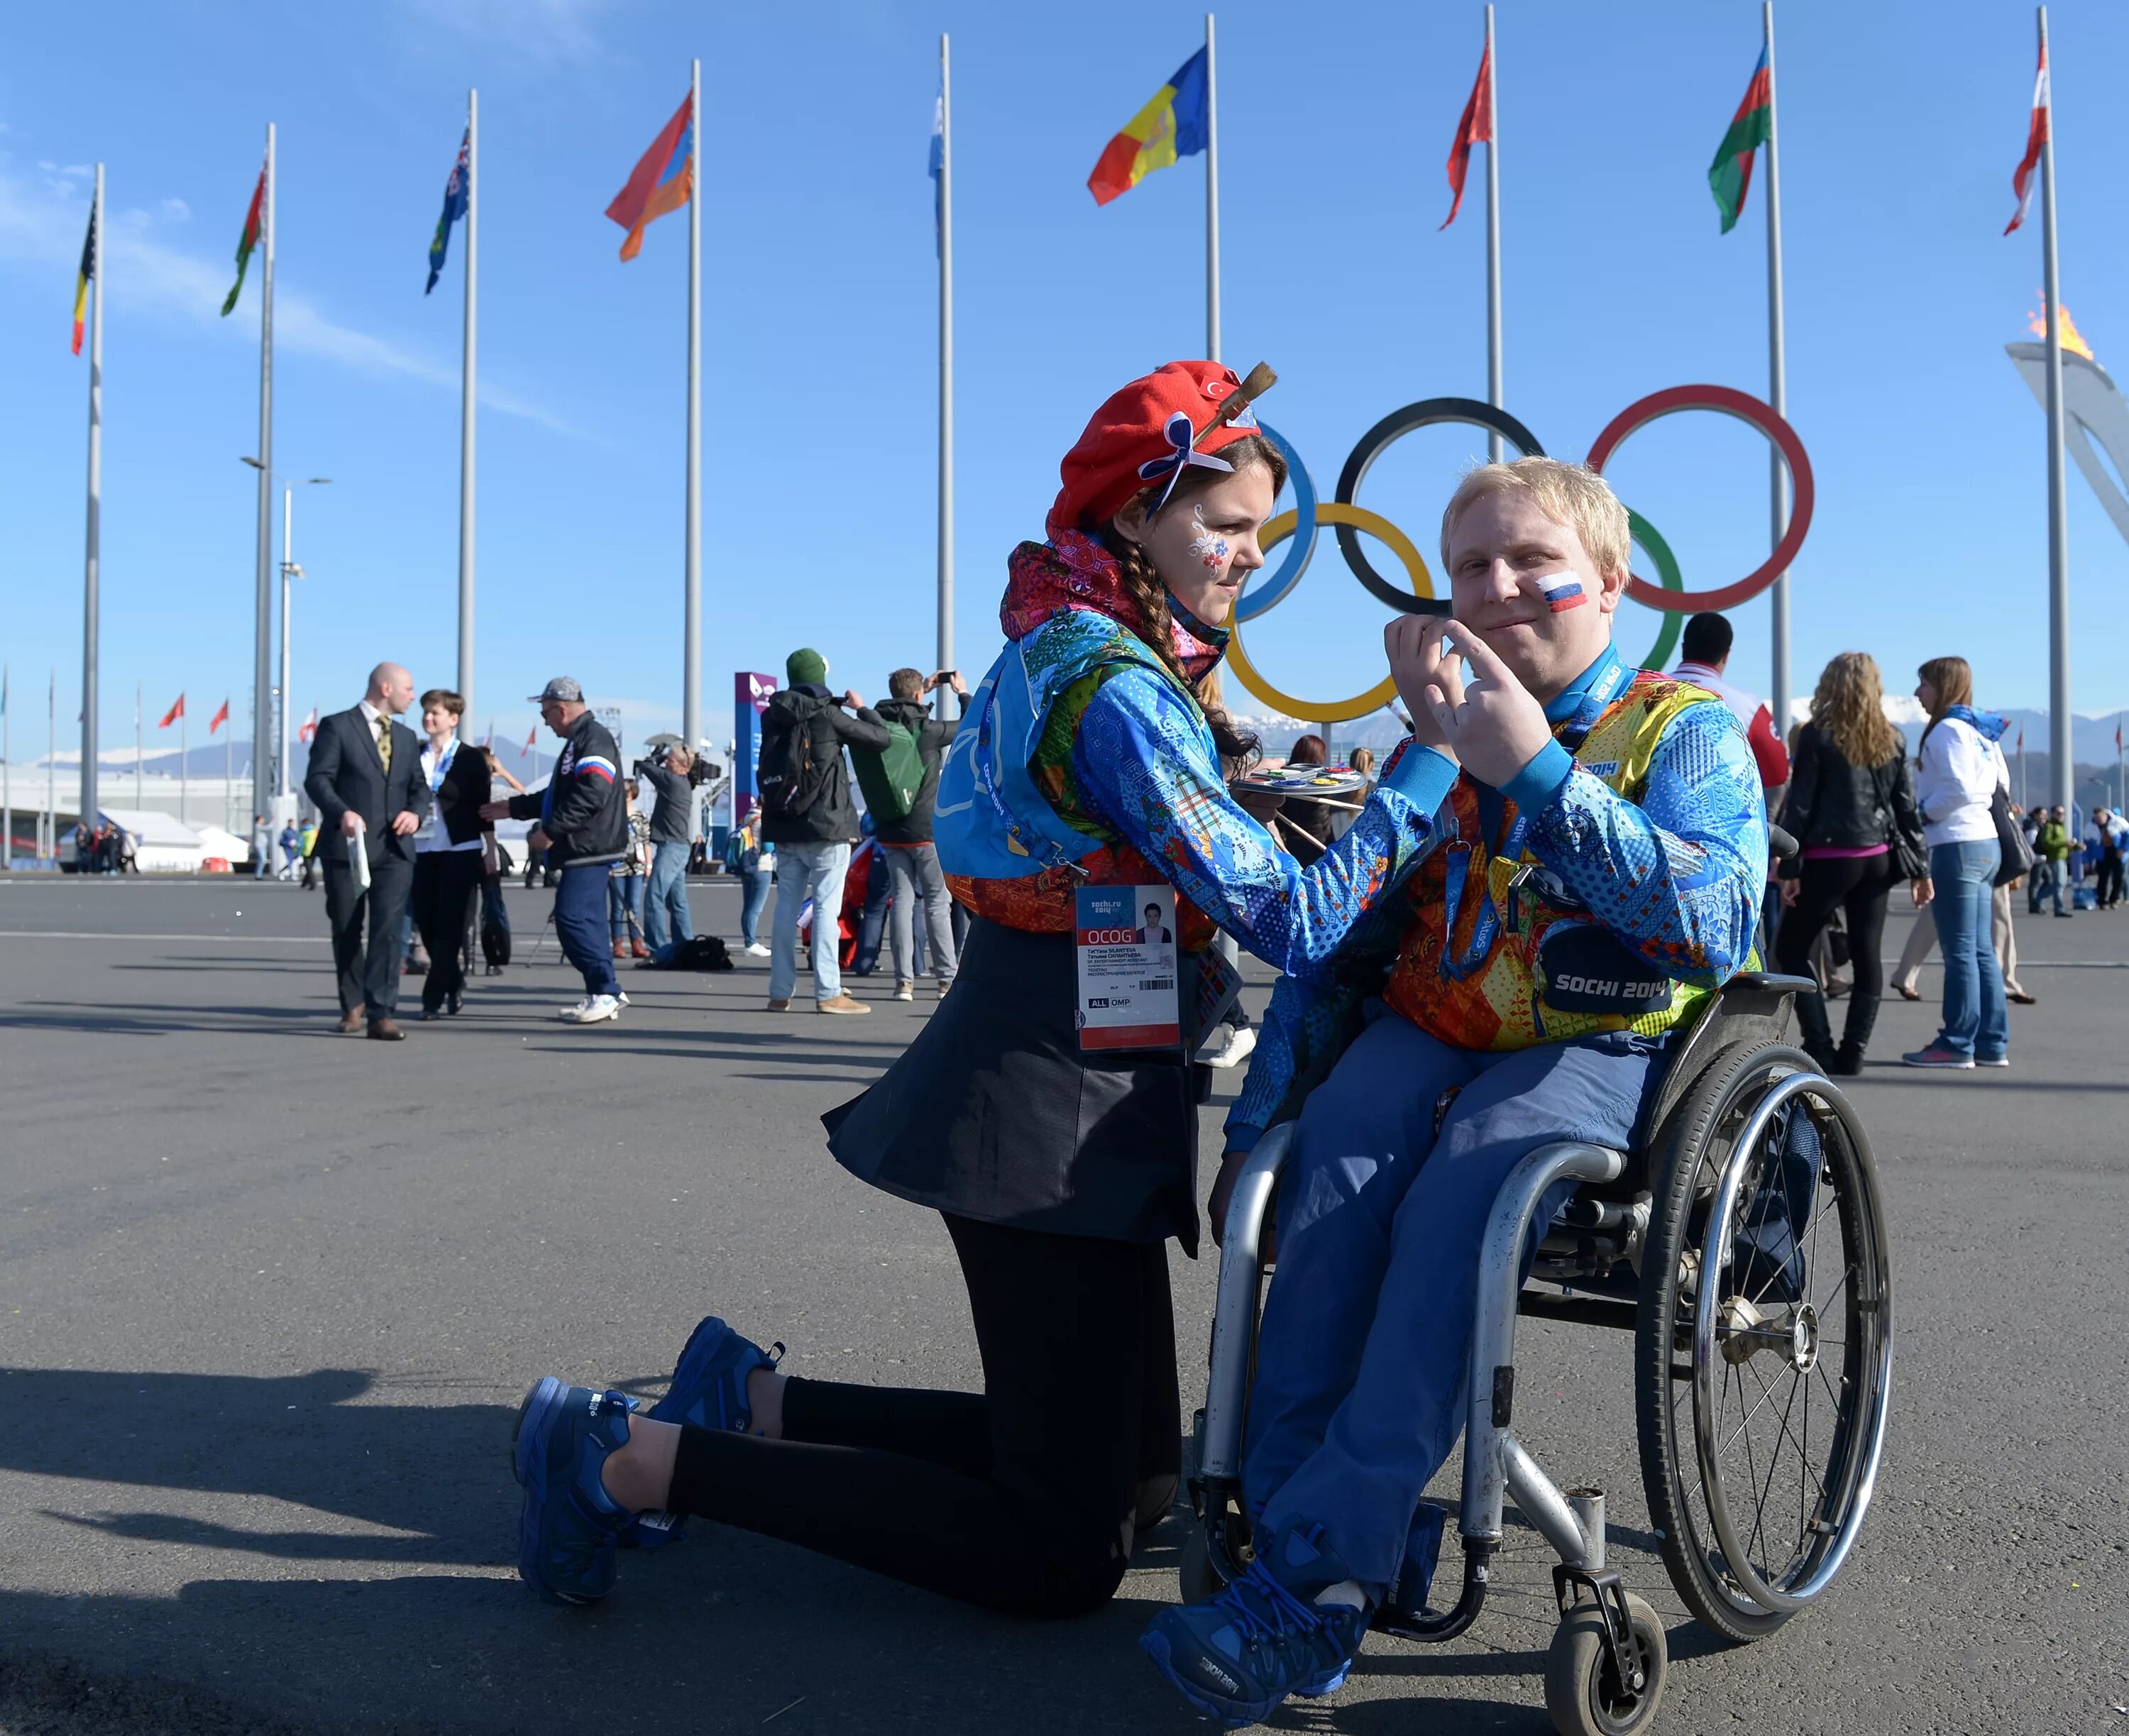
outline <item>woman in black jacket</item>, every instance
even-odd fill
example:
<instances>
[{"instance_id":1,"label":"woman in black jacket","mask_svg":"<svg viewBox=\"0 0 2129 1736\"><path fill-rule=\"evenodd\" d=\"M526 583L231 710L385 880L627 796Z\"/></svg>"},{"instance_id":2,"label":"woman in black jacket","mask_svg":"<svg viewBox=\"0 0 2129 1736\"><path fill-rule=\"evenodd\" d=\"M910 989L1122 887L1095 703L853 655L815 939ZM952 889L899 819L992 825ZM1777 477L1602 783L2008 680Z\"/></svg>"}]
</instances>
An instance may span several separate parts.
<instances>
[{"instance_id":1,"label":"woman in black jacket","mask_svg":"<svg viewBox=\"0 0 2129 1736\"><path fill-rule=\"evenodd\" d=\"M1888 896L1897 879L1910 878L1917 908L1929 898L1921 823L1902 737L1884 716L1880 670L1869 654L1850 651L1833 657L1818 680L1809 722L1799 732L1779 825L1799 842L1801 858L1783 865L1782 898L1788 912L1779 925L1775 954L1784 972L1808 975L1808 952L1837 907L1845 909L1855 978L1842 1040L1836 1051L1824 998L1816 991L1798 1000L1803 1048L1830 1074L1859 1074L1883 990L1880 942Z\"/></svg>"},{"instance_id":2,"label":"woman in black jacket","mask_svg":"<svg viewBox=\"0 0 2129 1736\"><path fill-rule=\"evenodd\" d=\"M422 985L422 1019L460 1012L464 984L464 947L472 898L481 880L488 837L479 810L490 796L488 759L483 749L462 744L457 734L464 701L454 692L437 688L421 696L422 726L427 739L421 752L422 770L435 797L430 816L418 839L410 906L431 965Z\"/></svg>"}]
</instances>

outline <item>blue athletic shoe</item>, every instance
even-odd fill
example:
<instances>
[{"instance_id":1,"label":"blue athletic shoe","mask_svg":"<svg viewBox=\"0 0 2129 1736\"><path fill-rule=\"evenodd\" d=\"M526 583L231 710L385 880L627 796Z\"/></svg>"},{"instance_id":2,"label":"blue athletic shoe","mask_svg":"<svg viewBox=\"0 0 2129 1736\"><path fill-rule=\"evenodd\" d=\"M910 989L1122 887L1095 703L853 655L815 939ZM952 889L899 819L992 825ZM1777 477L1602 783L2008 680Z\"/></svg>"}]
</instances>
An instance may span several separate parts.
<instances>
[{"instance_id":1,"label":"blue athletic shoe","mask_svg":"<svg viewBox=\"0 0 2129 1736\"><path fill-rule=\"evenodd\" d=\"M535 1384L521 1408L513 1443L513 1471L525 1493L521 1518L518 1571L522 1578L552 1601L569 1604L594 1603L610 1591L616 1573L615 1543L631 1516L607 1494L602 1480L605 1458L629 1438L628 1415L636 1401L616 1391L596 1392L547 1376Z\"/></svg>"},{"instance_id":2,"label":"blue athletic shoe","mask_svg":"<svg viewBox=\"0 0 2129 1736\"><path fill-rule=\"evenodd\" d=\"M1203 1603L1163 1610L1141 1638L1141 1648L1189 1702L1231 1729L1260 1721L1291 1693L1312 1697L1330 1693L1343 1684L1368 1627L1367 1608L1312 1601L1317 1593L1350 1577L1341 1559L1322 1545L1320 1527L1306 1533L1290 1529L1221 1593Z\"/></svg>"},{"instance_id":3,"label":"blue athletic shoe","mask_svg":"<svg viewBox=\"0 0 2129 1736\"><path fill-rule=\"evenodd\" d=\"M774 1367L784 1352L780 1342L766 1352L735 1332L717 1316L703 1319L693 1330L682 1352L665 1395L647 1413L652 1419L707 1428L748 1432L752 1419L746 1396L748 1376L757 1367ZM626 1529L623 1545L653 1551L679 1538L685 1517L662 1511L642 1514Z\"/></svg>"}]
</instances>

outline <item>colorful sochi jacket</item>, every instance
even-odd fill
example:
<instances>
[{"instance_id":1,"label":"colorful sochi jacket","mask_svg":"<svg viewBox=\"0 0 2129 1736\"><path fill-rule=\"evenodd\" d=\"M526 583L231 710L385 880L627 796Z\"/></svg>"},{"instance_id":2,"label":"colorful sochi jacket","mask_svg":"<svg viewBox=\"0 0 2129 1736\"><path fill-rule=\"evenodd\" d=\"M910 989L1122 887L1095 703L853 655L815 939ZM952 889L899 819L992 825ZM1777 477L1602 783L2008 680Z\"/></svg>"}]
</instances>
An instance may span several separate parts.
<instances>
[{"instance_id":1,"label":"colorful sochi jacket","mask_svg":"<svg viewBox=\"0 0 2129 1736\"><path fill-rule=\"evenodd\" d=\"M1312 978L1279 983L1245 1082L1226 1123L1228 1147L1245 1150L1324 1079L1379 999L1444 1041L1476 1050L1516 1048L1612 1029L1658 1035L1751 957L1768 851L1762 789L1745 734L1727 708L1682 684L1645 675L1622 686L1623 667L1611 651L1548 708L1556 739L1503 792L1460 779L1440 819L1443 841L1403 889L1360 922L1331 965Z\"/></svg>"}]
</instances>

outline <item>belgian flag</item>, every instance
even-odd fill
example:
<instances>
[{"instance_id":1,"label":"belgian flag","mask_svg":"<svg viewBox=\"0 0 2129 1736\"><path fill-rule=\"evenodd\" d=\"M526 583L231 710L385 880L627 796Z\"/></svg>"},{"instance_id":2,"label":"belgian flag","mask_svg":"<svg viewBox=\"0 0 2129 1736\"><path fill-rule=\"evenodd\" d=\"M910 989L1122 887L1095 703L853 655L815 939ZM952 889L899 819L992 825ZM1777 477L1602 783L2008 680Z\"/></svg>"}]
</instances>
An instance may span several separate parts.
<instances>
[{"instance_id":1,"label":"belgian flag","mask_svg":"<svg viewBox=\"0 0 2129 1736\"><path fill-rule=\"evenodd\" d=\"M72 353L80 355L83 340L90 284L96 275L98 241L96 207L93 203L78 275L76 295L74 308Z\"/></svg>"}]
</instances>

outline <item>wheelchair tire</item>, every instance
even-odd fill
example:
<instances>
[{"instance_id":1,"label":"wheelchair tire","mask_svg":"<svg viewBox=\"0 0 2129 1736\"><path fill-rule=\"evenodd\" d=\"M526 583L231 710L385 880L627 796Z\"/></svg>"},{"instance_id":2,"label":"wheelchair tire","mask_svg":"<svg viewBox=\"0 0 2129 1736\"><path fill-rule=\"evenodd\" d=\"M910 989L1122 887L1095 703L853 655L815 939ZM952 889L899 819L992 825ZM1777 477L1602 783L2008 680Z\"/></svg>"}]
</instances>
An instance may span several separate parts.
<instances>
[{"instance_id":1,"label":"wheelchair tire","mask_svg":"<svg viewBox=\"0 0 2129 1736\"><path fill-rule=\"evenodd\" d=\"M1628 1618L1646 1664L1646 1681L1639 1693L1629 1693L1618 1681L1606 1657L1604 1613L1593 1603L1579 1603L1564 1616L1548 1651L1545 1678L1546 1703L1553 1725L1561 1736L1630 1736L1649 1729L1659 1708L1667 1676L1667 1643L1662 1620L1648 1602L1630 1593L1626 1595Z\"/></svg>"},{"instance_id":2,"label":"wheelchair tire","mask_svg":"<svg viewBox=\"0 0 2129 1736\"><path fill-rule=\"evenodd\" d=\"M1765 1133L1749 1151L1737 1142L1755 1112L1796 1075L1817 1076L1809 1057L1787 1046L1738 1044L1717 1053L1657 1134L1650 1171L1653 1208L1643 1259L1635 1377L1643 1489L1671 1581L1693 1614L1712 1631L1737 1644L1766 1638L1823 1591L1853 1543L1873 1489L1890 1391L1891 1301L1882 1211L1867 1137L1838 1089L1821 1079L1775 1106ZM1702 1276L1712 1266L1723 1292L1704 1363L1697 1316ZM1727 1178L1732 1204L1726 1247L1707 1246L1715 1204ZM1812 1457L1814 1406L1823 1467Z\"/></svg>"}]
</instances>

